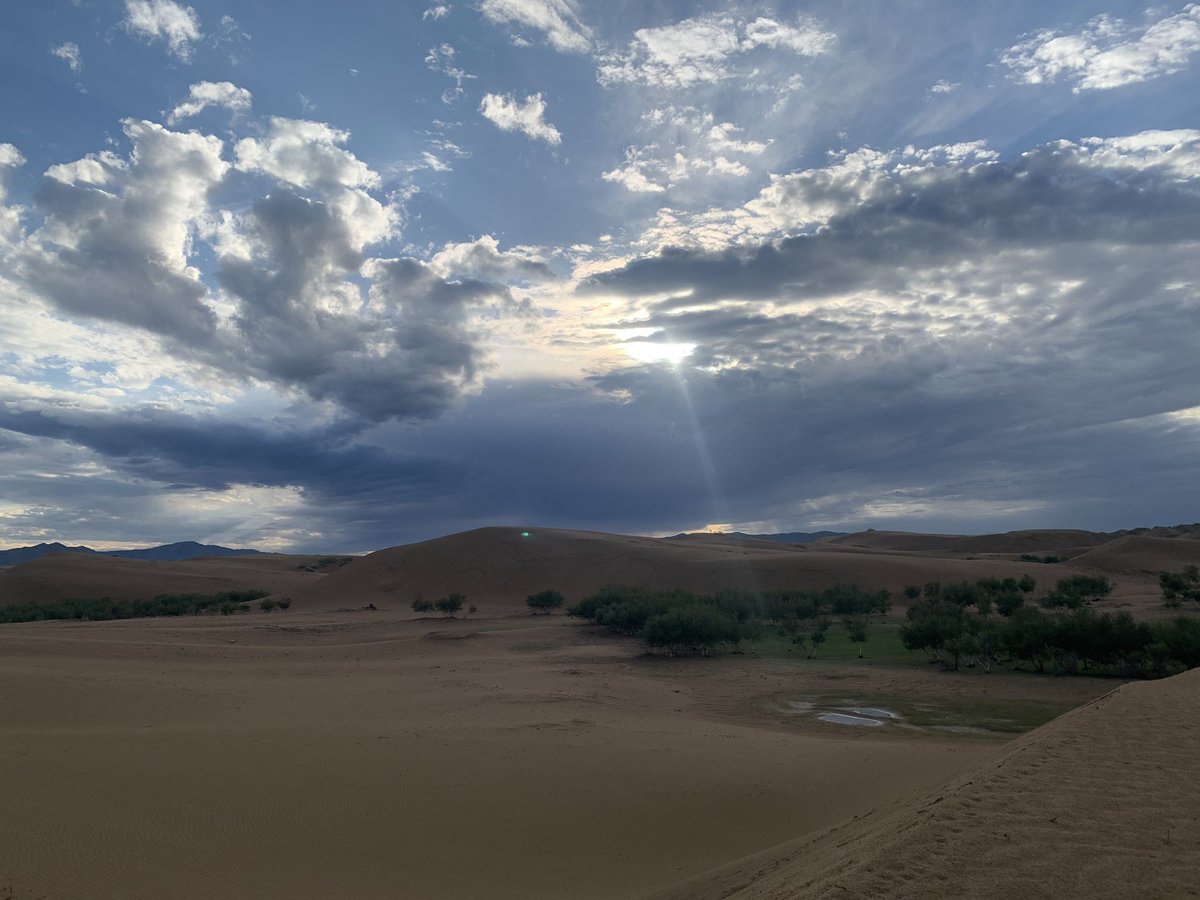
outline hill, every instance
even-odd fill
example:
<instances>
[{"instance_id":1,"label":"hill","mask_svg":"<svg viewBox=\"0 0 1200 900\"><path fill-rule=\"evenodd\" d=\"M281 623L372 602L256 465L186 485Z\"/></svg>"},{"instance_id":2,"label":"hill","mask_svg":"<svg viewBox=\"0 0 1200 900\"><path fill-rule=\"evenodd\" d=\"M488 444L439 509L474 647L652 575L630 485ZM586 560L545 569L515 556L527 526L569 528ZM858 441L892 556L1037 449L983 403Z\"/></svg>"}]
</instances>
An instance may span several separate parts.
<instances>
[{"instance_id":1,"label":"hill","mask_svg":"<svg viewBox=\"0 0 1200 900\"><path fill-rule=\"evenodd\" d=\"M1031 553L1097 546L1113 539L1111 534L1065 529L1021 530L998 534L974 535L954 535L872 530L830 538L822 543L866 549L911 552L939 552L1005 554Z\"/></svg>"},{"instance_id":2,"label":"hill","mask_svg":"<svg viewBox=\"0 0 1200 900\"><path fill-rule=\"evenodd\" d=\"M819 531L815 532L797 532L753 534L742 532L691 532L674 535L671 539L679 539L713 537L719 538L723 537L748 540L760 540L778 543L790 543L797 544L810 543L825 538L839 536L846 534L845 532L829 531Z\"/></svg>"},{"instance_id":3,"label":"hill","mask_svg":"<svg viewBox=\"0 0 1200 900\"><path fill-rule=\"evenodd\" d=\"M284 592L304 586L325 576L302 570L300 566L316 564L318 557L264 554L171 561L126 559L97 554L57 553L0 571L0 605L8 606L32 602L47 602L68 599L110 598L120 600L150 599L160 594L177 593L213 594L225 591L257 589L273 593Z\"/></svg>"},{"instance_id":4,"label":"hill","mask_svg":"<svg viewBox=\"0 0 1200 900\"><path fill-rule=\"evenodd\" d=\"M41 544L0 551L0 567L14 566L53 554L67 552L130 559L163 560L167 561L182 560L204 557L257 555L262 551L251 549L236 549L215 545L200 544L194 541L185 541L142 549L103 551L98 551L83 545L68 546L58 542Z\"/></svg>"},{"instance_id":5,"label":"hill","mask_svg":"<svg viewBox=\"0 0 1200 900\"><path fill-rule=\"evenodd\" d=\"M970 897L979 900L1061 898L1194 897L1200 860L1200 729L1200 669L1161 681L1129 684L1024 736L991 760L929 792L817 835L767 850L654 895L657 900L759 900L763 898L893 898L897 900Z\"/></svg>"},{"instance_id":6,"label":"hill","mask_svg":"<svg viewBox=\"0 0 1200 900\"><path fill-rule=\"evenodd\" d=\"M704 593L724 589L822 589L841 582L898 591L906 584L1022 575L1031 571L1031 564L1009 560L971 560L875 551L826 543L786 544L721 535L693 535L683 539L664 539L569 530L491 527L374 552L290 595L299 609L329 609L373 603L383 608L406 608L418 595L430 600L453 591L464 593L470 601L522 609L526 595L549 588L563 592L571 602L604 586L616 584L656 589L680 588ZM1053 577L1072 575L1072 569L1056 565ZM1040 566L1032 565L1034 577L1045 577Z\"/></svg>"}]
</instances>

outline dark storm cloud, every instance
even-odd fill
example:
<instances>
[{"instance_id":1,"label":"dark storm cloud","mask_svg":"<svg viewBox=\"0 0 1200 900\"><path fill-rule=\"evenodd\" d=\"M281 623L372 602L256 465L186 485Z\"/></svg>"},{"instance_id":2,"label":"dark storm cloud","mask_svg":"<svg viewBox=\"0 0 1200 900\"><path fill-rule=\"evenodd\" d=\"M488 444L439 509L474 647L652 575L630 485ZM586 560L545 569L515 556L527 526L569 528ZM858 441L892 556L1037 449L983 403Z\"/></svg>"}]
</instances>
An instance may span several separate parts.
<instances>
[{"instance_id":1,"label":"dark storm cloud","mask_svg":"<svg viewBox=\"0 0 1200 900\"><path fill-rule=\"evenodd\" d=\"M223 287L241 301L232 353L249 374L303 389L313 398L329 400L369 420L434 415L451 405L476 377L482 356L470 321L473 309L489 301L502 301L510 296L504 287L474 280L448 282L423 262L414 259L372 260L366 264L371 283L368 303L350 285L365 262L346 221L328 206L287 191L278 191L256 204L246 218L246 233L261 249L252 257L222 256L218 277Z\"/></svg>"},{"instance_id":2,"label":"dark storm cloud","mask_svg":"<svg viewBox=\"0 0 1200 900\"><path fill-rule=\"evenodd\" d=\"M344 423L308 430L241 424L222 419L189 416L153 408L116 413L63 410L22 410L0 409L0 428L17 434L59 440L95 451L110 466L127 474L171 488L197 488L216 492L237 484L300 487L318 499L325 496L362 497L380 493L418 497L452 486L460 475L446 462L354 443L357 426Z\"/></svg>"},{"instance_id":3,"label":"dark storm cloud","mask_svg":"<svg viewBox=\"0 0 1200 900\"><path fill-rule=\"evenodd\" d=\"M833 210L828 219L809 232L744 248L710 252L672 247L591 279L588 288L637 295L687 292L690 300L743 299L822 299L834 294L871 288L890 289L902 286L906 273L1007 251L1034 252L1036 262L1049 251L1084 244L1099 245L1084 267L1105 264L1103 253L1116 247L1145 248L1194 244L1195 225L1200 218L1200 184L1192 171L1184 175L1162 166L1146 167L1138 156L1093 163L1092 157L1066 142L1033 150L1011 163L942 166L913 174L896 167L882 168L865 181L857 171L835 196L828 183L791 175L778 180L768 196L780 218L804 218L812 208Z\"/></svg>"},{"instance_id":4,"label":"dark storm cloud","mask_svg":"<svg viewBox=\"0 0 1200 900\"><path fill-rule=\"evenodd\" d=\"M134 326L158 336L169 355L244 382L264 382L334 404L346 412L370 421L438 415L476 384L485 357L474 318L484 304L509 311L519 308L506 287L471 274L536 281L553 277L543 262L501 251L494 240L454 245L441 254L445 264L368 257L365 249L394 236L395 214L364 190L378 185L378 176L339 145L348 135L319 123L274 119L264 140L245 139L236 145L237 168L223 158L224 144L215 137L171 131L153 123L126 121L124 130L133 147L126 159L110 150L48 169L31 207L17 211L33 229L0 249L23 290L64 314ZM239 213L219 208L217 199L232 177L244 189L268 180L270 191ZM209 286L196 266L197 251L206 245L217 259Z\"/></svg>"}]
</instances>

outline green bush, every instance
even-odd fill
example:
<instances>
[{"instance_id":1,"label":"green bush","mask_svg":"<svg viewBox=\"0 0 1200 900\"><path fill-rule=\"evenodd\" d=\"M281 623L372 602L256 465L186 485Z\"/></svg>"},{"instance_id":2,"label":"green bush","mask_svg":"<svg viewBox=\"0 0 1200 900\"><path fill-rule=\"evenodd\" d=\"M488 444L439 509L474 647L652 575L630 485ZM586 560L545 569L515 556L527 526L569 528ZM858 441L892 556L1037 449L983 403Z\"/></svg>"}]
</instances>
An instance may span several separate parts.
<instances>
[{"instance_id":1,"label":"green bush","mask_svg":"<svg viewBox=\"0 0 1200 900\"><path fill-rule=\"evenodd\" d=\"M435 601L433 605L435 609L442 612L448 616L452 617L463 608L465 598L464 594L455 592L450 594Z\"/></svg>"},{"instance_id":2,"label":"green bush","mask_svg":"<svg viewBox=\"0 0 1200 900\"><path fill-rule=\"evenodd\" d=\"M564 597L560 592L553 590L545 590L527 597L527 605L536 612L547 614L562 606L565 601Z\"/></svg>"}]
</instances>

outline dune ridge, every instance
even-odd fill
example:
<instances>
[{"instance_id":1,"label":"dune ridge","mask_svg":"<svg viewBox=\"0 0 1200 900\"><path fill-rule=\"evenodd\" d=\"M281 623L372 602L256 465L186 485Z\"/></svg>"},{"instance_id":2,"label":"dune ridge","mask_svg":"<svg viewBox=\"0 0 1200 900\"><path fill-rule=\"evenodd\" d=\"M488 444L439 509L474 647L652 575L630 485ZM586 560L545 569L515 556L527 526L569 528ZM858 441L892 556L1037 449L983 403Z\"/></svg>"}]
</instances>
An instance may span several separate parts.
<instances>
[{"instance_id":1,"label":"dune ridge","mask_svg":"<svg viewBox=\"0 0 1200 900\"><path fill-rule=\"evenodd\" d=\"M1041 579L1066 577L1078 570L1068 565L1045 570L1033 563L1003 559L968 559L878 551L821 542L791 545L741 538L703 535L684 539L667 539L556 529L492 527L377 551L291 594L299 609L327 609L371 603L381 607L405 608L418 594L429 599L455 590L493 605L520 607L528 594L552 587L575 599L612 583L655 589L679 588L702 592L724 589L823 589L838 583L857 583L867 588L898 590L906 584L1016 576L1031 572Z\"/></svg>"},{"instance_id":2,"label":"dune ridge","mask_svg":"<svg viewBox=\"0 0 1200 900\"><path fill-rule=\"evenodd\" d=\"M314 564L318 557L269 554L200 558L177 561L130 559L72 552L52 554L0 571L0 606L71 599L90 599L106 597L119 600L144 600L166 593L191 593L210 594L233 590L259 589L271 593L285 592L306 585L324 576L301 570L301 566Z\"/></svg>"},{"instance_id":3,"label":"dune ridge","mask_svg":"<svg viewBox=\"0 0 1200 900\"><path fill-rule=\"evenodd\" d=\"M1200 669L1161 681L1128 684L1020 738L996 756L934 790L821 833L752 856L652 895L653 900L754 900L827 897L864 898L1061 898L1196 897L1200 852Z\"/></svg>"}]
</instances>

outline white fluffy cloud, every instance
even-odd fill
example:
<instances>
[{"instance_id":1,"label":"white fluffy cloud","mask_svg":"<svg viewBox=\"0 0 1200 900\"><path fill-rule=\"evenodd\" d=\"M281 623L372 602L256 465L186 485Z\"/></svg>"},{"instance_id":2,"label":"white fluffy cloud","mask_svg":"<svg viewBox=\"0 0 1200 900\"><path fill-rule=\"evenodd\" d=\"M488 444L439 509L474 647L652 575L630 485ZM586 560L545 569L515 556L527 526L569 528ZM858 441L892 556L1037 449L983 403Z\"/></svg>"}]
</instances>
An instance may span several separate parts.
<instances>
[{"instance_id":1,"label":"white fluffy cloud","mask_svg":"<svg viewBox=\"0 0 1200 900\"><path fill-rule=\"evenodd\" d=\"M7 143L0 143L0 166L11 167L15 167L23 165L25 161L24 157L14 145Z\"/></svg>"},{"instance_id":2,"label":"white fluffy cloud","mask_svg":"<svg viewBox=\"0 0 1200 900\"><path fill-rule=\"evenodd\" d=\"M533 29L544 34L546 42L555 49L566 52L586 52L591 49L592 35L590 29L581 22L573 5L569 0L482 0L479 7L481 13L489 20L498 24L513 24Z\"/></svg>"},{"instance_id":3,"label":"white fluffy cloud","mask_svg":"<svg viewBox=\"0 0 1200 900\"><path fill-rule=\"evenodd\" d=\"M237 142L235 152L238 166L244 170L262 172L303 188L319 186L358 187L378 187L380 176L353 154L340 146L349 140L350 133L325 123L271 116L268 133L262 139L246 138Z\"/></svg>"},{"instance_id":4,"label":"white fluffy cloud","mask_svg":"<svg viewBox=\"0 0 1200 900\"><path fill-rule=\"evenodd\" d=\"M784 49L803 56L819 56L831 51L836 42L835 36L822 30L816 22L805 19L792 26L763 16L748 22L728 15L711 14L660 27L639 29L625 51L604 55L597 70L601 84L638 83L665 88L687 88L700 84L721 82L740 74L735 65L738 58L758 49Z\"/></svg>"},{"instance_id":5,"label":"white fluffy cloud","mask_svg":"<svg viewBox=\"0 0 1200 900\"><path fill-rule=\"evenodd\" d=\"M547 106L540 92L526 96L524 100L518 100L512 95L488 94L484 96L480 109L482 115L504 131L517 131L534 140L542 140L554 145L561 143L561 135L556 127L544 120Z\"/></svg>"},{"instance_id":6,"label":"white fluffy cloud","mask_svg":"<svg viewBox=\"0 0 1200 900\"><path fill-rule=\"evenodd\" d=\"M422 19L427 20L432 20L436 21L445 17L449 14L452 8L450 4L436 4L423 11L422 15Z\"/></svg>"},{"instance_id":7,"label":"white fluffy cloud","mask_svg":"<svg viewBox=\"0 0 1200 900\"><path fill-rule=\"evenodd\" d=\"M235 113L248 113L252 104L252 96L250 91L228 82L210 82L204 81L189 85L189 99L177 105L168 115L166 124L174 124L180 120L197 114L211 106L223 107Z\"/></svg>"},{"instance_id":8,"label":"white fluffy cloud","mask_svg":"<svg viewBox=\"0 0 1200 900\"><path fill-rule=\"evenodd\" d=\"M65 61L73 73L77 75L81 74L83 66L81 52L79 46L73 42L65 42L59 45L51 47L50 51L52 55Z\"/></svg>"},{"instance_id":9,"label":"white fluffy cloud","mask_svg":"<svg viewBox=\"0 0 1200 900\"><path fill-rule=\"evenodd\" d=\"M170 52L184 62L190 61L193 54L192 44L203 37L198 16L193 8L171 0L125 0L126 14L123 24L130 33L150 41L161 40L167 44Z\"/></svg>"},{"instance_id":10,"label":"white fluffy cloud","mask_svg":"<svg viewBox=\"0 0 1200 900\"><path fill-rule=\"evenodd\" d=\"M552 279L553 274L539 253L529 248L516 248L506 251L501 250L497 239L489 234L474 241L448 244L430 259L430 265L444 277L450 279L472 278L509 284L517 282L534 282Z\"/></svg>"},{"instance_id":11,"label":"white fluffy cloud","mask_svg":"<svg viewBox=\"0 0 1200 900\"><path fill-rule=\"evenodd\" d=\"M1033 34L1004 52L1000 61L1012 70L1012 77L1019 82L1035 84L1065 80L1073 82L1075 92L1111 89L1168 75L1183 70L1200 48L1200 4L1191 3L1175 14L1164 17L1144 27L1132 27L1120 19L1105 15L1097 16L1076 34L1048 28Z\"/></svg>"},{"instance_id":12,"label":"white fluffy cloud","mask_svg":"<svg viewBox=\"0 0 1200 900\"><path fill-rule=\"evenodd\" d=\"M657 138L651 143L626 148L623 164L601 175L604 180L619 184L634 193L657 193L695 176L719 176L742 177L749 175L751 170L743 160L762 155L772 142L747 139L742 128L730 122L717 122L711 112L703 112L694 107L670 106L651 110L641 117Z\"/></svg>"}]
</instances>

